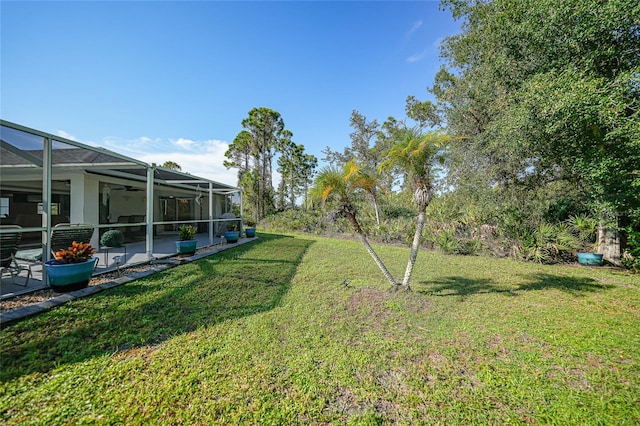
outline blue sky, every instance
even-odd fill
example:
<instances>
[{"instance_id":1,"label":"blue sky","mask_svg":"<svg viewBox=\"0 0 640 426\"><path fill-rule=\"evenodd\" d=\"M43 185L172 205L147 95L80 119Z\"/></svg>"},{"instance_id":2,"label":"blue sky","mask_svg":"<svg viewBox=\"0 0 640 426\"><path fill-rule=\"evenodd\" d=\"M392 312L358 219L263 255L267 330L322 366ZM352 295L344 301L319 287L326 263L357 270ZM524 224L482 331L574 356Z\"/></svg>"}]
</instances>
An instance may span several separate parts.
<instances>
[{"instance_id":1,"label":"blue sky","mask_svg":"<svg viewBox=\"0 0 640 426\"><path fill-rule=\"evenodd\" d=\"M371 120L382 122L389 116L403 119L406 96L413 95L423 100L432 98L426 90L440 66L438 46L442 38L460 32L460 25L434 1L408 2L334 2L316 1L265 2L165 1L44 2L3 0L0 4L1 75L0 110L3 119L93 145L97 145L149 162L176 161L185 172L236 185L236 170L226 170L222 164L225 150L242 129L241 122L251 108L265 106L280 112L295 141L321 160L324 146L340 151L350 143L349 117L354 108Z\"/></svg>"}]
</instances>

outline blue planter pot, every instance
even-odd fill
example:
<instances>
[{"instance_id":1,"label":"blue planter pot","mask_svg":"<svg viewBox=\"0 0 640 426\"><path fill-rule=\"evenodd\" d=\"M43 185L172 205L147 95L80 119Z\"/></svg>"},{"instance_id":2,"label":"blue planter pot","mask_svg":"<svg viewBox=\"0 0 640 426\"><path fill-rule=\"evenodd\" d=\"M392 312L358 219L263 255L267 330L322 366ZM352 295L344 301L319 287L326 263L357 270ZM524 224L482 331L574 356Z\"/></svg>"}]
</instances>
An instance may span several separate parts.
<instances>
[{"instance_id":1,"label":"blue planter pot","mask_svg":"<svg viewBox=\"0 0 640 426\"><path fill-rule=\"evenodd\" d=\"M228 243L235 243L238 241L239 237L239 231L226 231L224 234L226 239Z\"/></svg>"},{"instance_id":2,"label":"blue planter pot","mask_svg":"<svg viewBox=\"0 0 640 426\"><path fill-rule=\"evenodd\" d=\"M185 241L179 240L181 241L176 241L176 247L177 253L182 254L194 254L196 251L197 240L189 240Z\"/></svg>"},{"instance_id":3,"label":"blue planter pot","mask_svg":"<svg viewBox=\"0 0 640 426\"><path fill-rule=\"evenodd\" d=\"M93 274L97 258L93 258L83 263L61 264L57 264L57 261L53 260L43 263L47 272L48 280L50 286L54 291L61 292L65 292L77 290L87 286Z\"/></svg>"},{"instance_id":4,"label":"blue planter pot","mask_svg":"<svg viewBox=\"0 0 640 426\"><path fill-rule=\"evenodd\" d=\"M255 237L256 232L256 228L245 228L245 233L247 237Z\"/></svg>"},{"instance_id":5,"label":"blue planter pot","mask_svg":"<svg viewBox=\"0 0 640 426\"><path fill-rule=\"evenodd\" d=\"M593 266L597 266L602 265L603 261L603 254L591 253L577 253L579 264Z\"/></svg>"}]
</instances>

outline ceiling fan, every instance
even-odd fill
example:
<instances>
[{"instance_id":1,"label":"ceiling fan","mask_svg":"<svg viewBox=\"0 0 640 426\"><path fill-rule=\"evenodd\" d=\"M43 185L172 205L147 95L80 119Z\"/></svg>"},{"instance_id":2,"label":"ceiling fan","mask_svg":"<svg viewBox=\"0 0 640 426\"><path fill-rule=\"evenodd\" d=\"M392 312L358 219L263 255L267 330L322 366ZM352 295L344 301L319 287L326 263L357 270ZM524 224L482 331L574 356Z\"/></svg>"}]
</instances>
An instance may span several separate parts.
<instances>
[{"instance_id":1,"label":"ceiling fan","mask_svg":"<svg viewBox=\"0 0 640 426\"><path fill-rule=\"evenodd\" d=\"M123 190L127 192L133 192L142 191L144 190L140 188L136 188L131 185L124 185L121 187L112 188L115 190Z\"/></svg>"}]
</instances>

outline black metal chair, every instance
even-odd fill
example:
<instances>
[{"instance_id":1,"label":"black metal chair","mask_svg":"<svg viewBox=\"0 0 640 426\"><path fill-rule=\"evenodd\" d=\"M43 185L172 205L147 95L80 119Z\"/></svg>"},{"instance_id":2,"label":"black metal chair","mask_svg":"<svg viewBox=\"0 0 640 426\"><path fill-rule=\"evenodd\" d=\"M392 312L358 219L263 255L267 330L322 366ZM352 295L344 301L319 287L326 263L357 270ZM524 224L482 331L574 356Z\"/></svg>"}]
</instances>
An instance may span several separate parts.
<instances>
[{"instance_id":1,"label":"black metal chair","mask_svg":"<svg viewBox=\"0 0 640 426\"><path fill-rule=\"evenodd\" d=\"M0 277L7 274L11 276L12 284L27 287L29 280L32 275L32 271L30 265L26 264L18 263L15 257L22 233L22 228L17 225L0 225L0 228L4 230L15 230L15 232L0 233L0 262L1 272ZM16 282L16 278L22 271L26 271L27 274L24 285Z\"/></svg>"}]
</instances>

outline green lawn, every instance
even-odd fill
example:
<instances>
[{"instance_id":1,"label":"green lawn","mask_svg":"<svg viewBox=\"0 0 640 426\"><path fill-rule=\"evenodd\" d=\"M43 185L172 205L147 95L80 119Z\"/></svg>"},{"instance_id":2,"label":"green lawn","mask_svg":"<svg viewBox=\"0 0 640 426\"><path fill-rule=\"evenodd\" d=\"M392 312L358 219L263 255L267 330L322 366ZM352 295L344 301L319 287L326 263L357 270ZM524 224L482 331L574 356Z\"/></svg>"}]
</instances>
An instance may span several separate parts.
<instances>
[{"instance_id":1,"label":"green lawn","mask_svg":"<svg viewBox=\"0 0 640 426\"><path fill-rule=\"evenodd\" d=\"M630 424L640 424L640 277L613 270L570 266L543 266L498 259L419 253L412 293L392 292L362 246L352 241L261 233L260 240L65 305L51 311L6 327L0 335L0 422L7 424L279 424ZM396 277L402 274L409 250L397 247L375 246Z\"/></svg>"}]
</instances>

